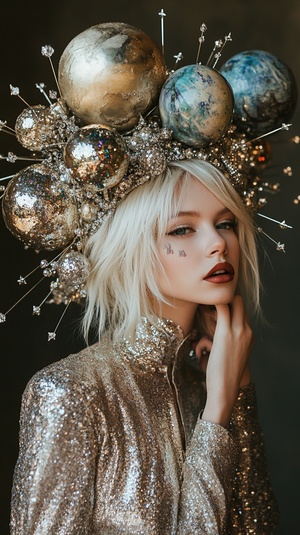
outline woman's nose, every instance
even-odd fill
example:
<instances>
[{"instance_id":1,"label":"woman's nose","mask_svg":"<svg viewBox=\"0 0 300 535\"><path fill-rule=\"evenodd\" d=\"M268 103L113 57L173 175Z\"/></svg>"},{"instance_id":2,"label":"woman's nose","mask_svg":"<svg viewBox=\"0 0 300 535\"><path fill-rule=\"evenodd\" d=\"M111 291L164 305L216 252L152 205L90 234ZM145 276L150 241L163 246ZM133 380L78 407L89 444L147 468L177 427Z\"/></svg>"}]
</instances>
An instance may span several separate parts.
<instances>
[{"instance_id":1,"label":"woman's nose","mask_svg":"<svg viewBox=\"0 0 300 535\"><path fill-rule=\"evenodd\" d=\"M227 255L227 244L225 239L218 233L216 229L212 229L209 233L207 241L206 252L207 256L212 256L216 255L225 256Z\"/></svg>"}]
</instances>

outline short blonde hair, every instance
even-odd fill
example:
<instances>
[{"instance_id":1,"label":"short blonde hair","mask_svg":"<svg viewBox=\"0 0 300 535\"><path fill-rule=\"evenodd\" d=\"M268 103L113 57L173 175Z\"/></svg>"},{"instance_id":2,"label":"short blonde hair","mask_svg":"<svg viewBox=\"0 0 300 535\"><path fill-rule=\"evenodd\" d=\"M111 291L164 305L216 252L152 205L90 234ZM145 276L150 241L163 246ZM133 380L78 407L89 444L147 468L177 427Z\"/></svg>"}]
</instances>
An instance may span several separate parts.
<instances>
[{"instance_id":1,"label":"short blonde hair","mask_svg":"<svg viewBox=\"0 0 300 535\"><path fill-rule=\"evenodd\" d=\"M100 339L106 330L114 340L120 340L124 337L135 336L136 328L142 316L146 317L152 324L157 326L157 315L155 314L152 296L159 301L164 301L157 284L156 275L159 264L156 242L164 236L169 219L176 209L179 184L182 191L191 176L197 179L209 189L235 216L238 223L236 229L241 251L238 287L245 300L247 308L257 311L259 307L259 274L253 220L243 203L240 197L221 172L209 163L201 160L185 160L169 163L166 172L132 191L118 206L113 216L105 221L99 229L87 242L86 251L92 263L92 271L87 283L87 304L83 322L83 327L86 338L91 327L95 328Z\"/></svg>"}]
</instances>

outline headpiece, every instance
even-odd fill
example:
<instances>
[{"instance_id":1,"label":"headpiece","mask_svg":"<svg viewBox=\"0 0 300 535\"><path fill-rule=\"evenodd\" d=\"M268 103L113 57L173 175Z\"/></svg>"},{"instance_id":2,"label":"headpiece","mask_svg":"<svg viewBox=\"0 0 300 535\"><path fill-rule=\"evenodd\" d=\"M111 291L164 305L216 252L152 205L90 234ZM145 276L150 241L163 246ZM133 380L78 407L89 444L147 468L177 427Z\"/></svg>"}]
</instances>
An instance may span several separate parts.
<instances>
[{"instance_id":1,"label":"headpiece","mask_svg":"<svg viewBox=\"0 0 300 535\"><path fill-rule=\"evenodd\" d=\"M208 161L223 172L251 211L257 212L266 203L265 192L277 190L279 184L271 185L263 181L262 172L270 158L270 145L265 140L265 134L287 128L295 107L297 95L295 80L289 68L276 57L267 52L253 50L240 53L228 60L218 72L216 67L225 44L232 39L230 34L216 43L206 65L199 62L206 26L201 26L196 64L177 68L183 54L175 55L175 69L167 70L164 59L164 11L161 9L162 50L142 31L124 23L104 23L89 28L71 41L60 58L57 79L52 62L53 48L47 45L42 47L42 55L49 59L59 91L46 91L45 84L35 84L47 101L47 105L28 105L18 117L13 130L2 120L0 126L4 132L13 132L22 146L32 152L28 159L36 161L14 175L2 178L9 180L2 197L3 216L8 229L27 246L37 250L60 251L50 260L40 260L43 276L52 278L50 291L40 305L33 307L33 314L39 315L44 301L68 304L73 301L81 301L85 296L84 286L90 270L88 259L84 256L84 243L87 237L96 231L104 220L112 215L117 205L130 191L163 172L171 161L196 158ZM20 158L10 152L4 159L12 163ZM10 86L11 94L22 98L18 87ZM48 334L48 340L55 339L56 329ZM20 285L27 284L27 276L18 279ZM6 320L7 312L0 314L0 323ZM284 250L284 245L273 240L279 250ZM278 222L283 229L288 226L284 221Z\"/></svg>"}]
</instances>

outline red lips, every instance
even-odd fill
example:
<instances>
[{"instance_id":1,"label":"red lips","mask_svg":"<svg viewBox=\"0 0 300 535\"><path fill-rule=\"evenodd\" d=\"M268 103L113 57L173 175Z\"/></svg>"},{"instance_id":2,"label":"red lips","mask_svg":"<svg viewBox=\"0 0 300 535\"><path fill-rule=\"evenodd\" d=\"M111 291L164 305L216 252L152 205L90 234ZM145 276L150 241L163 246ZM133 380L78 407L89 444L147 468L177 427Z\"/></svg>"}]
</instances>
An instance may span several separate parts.
<instances>
[{"instance_id":1,"label":"red lips","mask_svg":"<svg viewBox=\"0 0 300 535\"><path fill-rule=\"evenodd\" d=\"M204 278L204 280L208 282L219 283L229 282L233 280L235 272L233 267L230 263L226 262L222 263L219 263L214 266L207 274Z\"/></svg>"}]
</instances>

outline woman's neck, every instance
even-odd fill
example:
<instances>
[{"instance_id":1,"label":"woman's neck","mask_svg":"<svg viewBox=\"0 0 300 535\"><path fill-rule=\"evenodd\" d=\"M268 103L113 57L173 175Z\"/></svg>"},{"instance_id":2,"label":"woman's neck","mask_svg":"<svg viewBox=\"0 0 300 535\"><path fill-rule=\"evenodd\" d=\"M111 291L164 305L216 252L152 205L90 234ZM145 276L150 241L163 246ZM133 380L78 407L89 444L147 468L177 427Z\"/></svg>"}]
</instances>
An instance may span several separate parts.
<instances>
[{"instance_id":1,"label":"woman's neck","mask_svg":"<svg viewBox=\"0 0 300 535\"><path fill-rule=\"evenodd\" d=\"M160 302L156 311L158 315L164 318L169 319L180 325L183 331L184 336L190 333L193 327L194 321L195 316L198 305L189 303L188 307L185 302L183 306L178 306L178 302L175 306Z\"/></svg>"}]
</instances>

